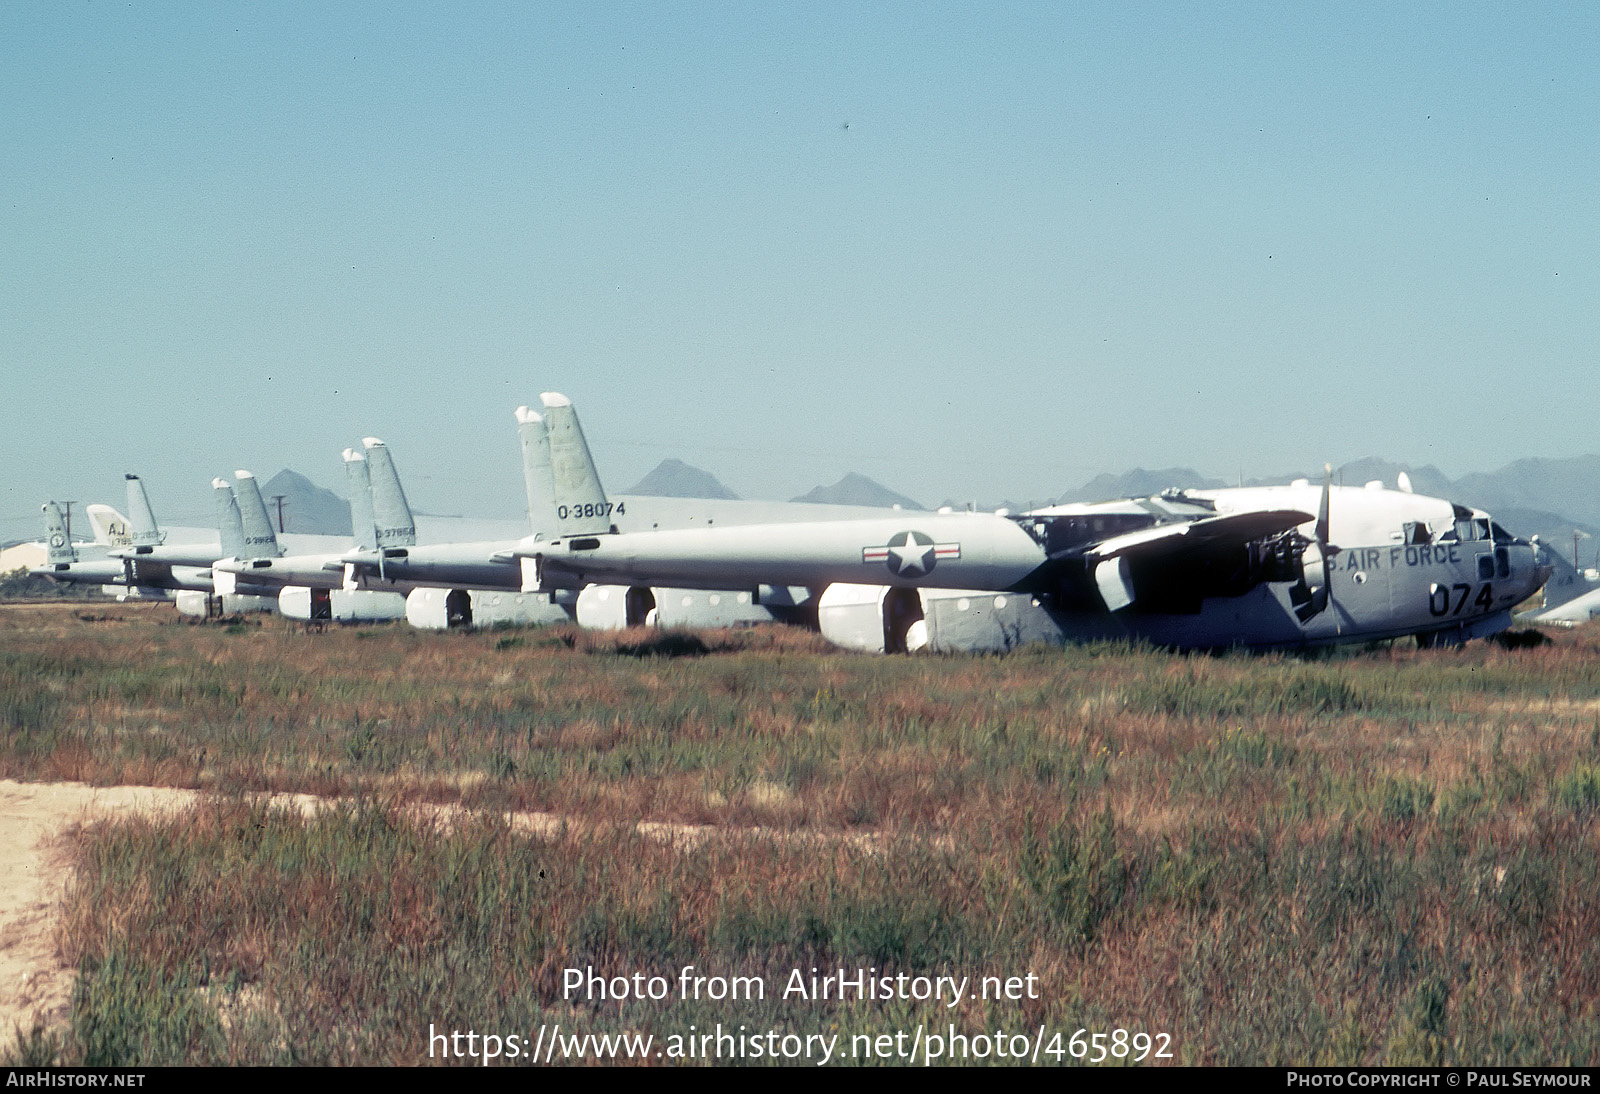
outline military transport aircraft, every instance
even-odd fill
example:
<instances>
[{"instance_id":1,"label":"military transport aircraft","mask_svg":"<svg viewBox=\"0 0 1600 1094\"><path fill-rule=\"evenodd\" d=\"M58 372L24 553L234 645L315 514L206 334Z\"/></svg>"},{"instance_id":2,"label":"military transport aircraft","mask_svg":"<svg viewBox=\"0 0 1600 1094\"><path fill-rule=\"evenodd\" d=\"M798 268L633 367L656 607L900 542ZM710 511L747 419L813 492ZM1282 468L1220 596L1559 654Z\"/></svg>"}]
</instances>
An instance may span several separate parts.
<instances>
[{"instance_id":1,"label":"military transport aircraft","mask_svg":"<svg viewBox=\"0 0 1600 1094\"><path fill-rule=\"evenodd\" d=\"M164 530L156 520L141 477L125 474L130 519L103 505L87 506L99 539L103 529L110 543L81 553L61 535L59 510L54 503L46 503L47 564L31 572L62 582L83 582L104 585L122 595L171 599L178 593L276 596L276 586L216 573L213 566L219 559L279 552L278 548L252 475L240 472L241 496L255 500L248 534L234 492L224 480L213 480L218 510L218 531L190 528ZM290 536L300 551L346 545L349 540L323 536Z\"/></svg>"},{"instance_id":2,"label":"military transport aircraft","mask_svg":"<svg viewBox=\"0 0 1600 1094\"><path fill-rule=\"evenodd\" d=\"M1539 588L1551 570L1533 545L1508 533L1482 511L1374 483L1358 489L1299 481L1286 486L1168 492L1155 497L1048 507L1016 515L979 513L893 514L872 519L627 532L617 529L570 400L544 395L558 524L555 538L525 540L514 552L523 561L524 589L541 591L593 583L757 590L764 586L820 588L819 621L824 635L844 646L865 649L1005 650L1030 641L1060 642L1131 636L1173 648L1293 648L1415 635L1422 644L1463 641L1510 627L1512 609Z\"/></svg>"},{"instance_id":3,"label":"military transport aircraft","mask_svg":"<svg viewBox=\"0 0 1600 1094\"><path fill-rule=\"evenodd\" d=\"M654 621L664 626L720 626L815 617L807 589L765 586L753 591L717 585L677 588L574 583L546 591L542 598L523 594L523 568L517 553L523 538L410 545L391 540L374 551L349 552L341 560L348 586L371 590L409 591L407 617L416 625L430 627L482 624L502 619L508 622L554 622L573 618L586 627L611 628ZM871 507L751 501L622 496L612 499L611 517L623 530L710 527L726 524L876 517L887 511ZM549 446L564 443L547 432L546 415L525 406L516 410L531 540L539 541L556 535L559 524ZM372 501L380 527L410 528L415 522L396 476L386 488L379 460L372 461Z\"/></svg>"},{"instance_id":4,"label":"military transport aircraft","mask_svg":"<svg viewBox=\"0 0 1600 1094\"><path fill-rule=\"evenodd\" d=\"M162 530L153 512L141 477L129 473L125 477L130 520L103 505L88 506L99 539L102 523L118 531L114 541L94 553L100 557L81 557L72 544L60 543L59 515L53 502L45 505L48 551L46 565L31 572L64 583L84 583L120 587L129 595L165 598L180 590L211 591L210 563L218 556L218 541L185 534L181 542L167 543L168 533Z\"/></svg>"}]
</instances>

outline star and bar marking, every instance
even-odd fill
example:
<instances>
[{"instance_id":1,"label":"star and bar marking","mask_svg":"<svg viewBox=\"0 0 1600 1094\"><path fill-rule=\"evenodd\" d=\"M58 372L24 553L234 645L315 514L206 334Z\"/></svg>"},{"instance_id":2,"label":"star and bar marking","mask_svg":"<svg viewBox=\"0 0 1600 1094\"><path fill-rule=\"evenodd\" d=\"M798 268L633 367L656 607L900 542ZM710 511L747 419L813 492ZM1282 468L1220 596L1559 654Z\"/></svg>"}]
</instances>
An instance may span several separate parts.
<instances>
[{"instance_id":1,"label":"star and bar marking","mask_svg":"<svg viewBox=\"0 0 1600 1094\"><path fill-rule=\"evenodd\" d=\"M863 547L862 552L862 563L884 562L892 575L904 577L919 577L931 573L939 560L955 560L961 558L959 542L935 543L931 537L919 531L907 531L892 535L886 545Z\"/></svg>"}]
</instances>

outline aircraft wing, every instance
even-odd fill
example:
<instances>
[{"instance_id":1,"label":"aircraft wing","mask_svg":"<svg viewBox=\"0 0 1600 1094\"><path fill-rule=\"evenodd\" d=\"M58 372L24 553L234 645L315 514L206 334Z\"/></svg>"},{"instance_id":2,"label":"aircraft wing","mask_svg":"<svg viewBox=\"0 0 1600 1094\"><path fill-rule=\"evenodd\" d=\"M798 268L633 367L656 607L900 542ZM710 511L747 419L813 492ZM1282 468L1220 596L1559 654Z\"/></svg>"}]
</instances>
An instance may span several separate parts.
<instances>
[{"instance_id":1,"label":"aircraft wing","mask_svg":"<svg viewBox=\"0 0 1600 1094\"><path fill-rule=\"evenodd\" d=\"M1133 555L1143 558L1180 554L1201 547L1211 548L1221 542L1244 543L1279 533L1315 520L1314 515L1295 510L1270 510L1245 512L1208 517L1185 523L1161 525L1113 537L1090 546L1084 554L1092 563L1125 555Z\"/></svg>"},{"instance_id":2,"label":"aircraft wing","mask_svg":"<svg viewBox=\"0 0 1600 1094\"><path fill-rule=\"evenodd\" d=\"M1241 546L1248 542L1283 532L1316 519L1311 513L1287 510L1259 510L1208 517L1189 522L1161 525L1109 538L1086 548L1083 556L1103 600L1110 611L1117 611L1133 603L1136 596L1129 561L1175 563L1213 552L1220 547Z\"/></svg>"}]
</instances>

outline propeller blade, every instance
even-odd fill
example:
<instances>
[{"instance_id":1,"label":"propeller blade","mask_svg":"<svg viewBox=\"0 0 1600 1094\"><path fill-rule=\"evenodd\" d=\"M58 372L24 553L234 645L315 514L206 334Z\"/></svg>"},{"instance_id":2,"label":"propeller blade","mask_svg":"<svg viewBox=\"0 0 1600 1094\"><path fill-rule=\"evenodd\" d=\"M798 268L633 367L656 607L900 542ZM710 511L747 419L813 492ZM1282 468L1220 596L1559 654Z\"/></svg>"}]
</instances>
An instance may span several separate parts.
<instances>
[{"instance_id":1,"label":"propeller blade","mask_svg":"<svg viewBox=\"0 0 1600 1094\"><path fill-rule=\"evenodd\" d=\"M1331 494L1332 474L1331 464L1325 464L1325 481L1320 503L1315 532L1319 546L1325 547L1329 539L1329 514Z\"/></svg>"},{"instance_id":2,"label":"propeller blade","mask_svg":"<svg viewBox=\"0 0 1600 1094\"><path fill-rule=\"evenodd\" d=\"M1331 464L1325 464L1325 480L1314 531L1315 543L1306 543L1301 553L1302 574L1300 583L1291 590L1291 600L1294 604L1296 617L1304 624L1327 608L1331 602L1331 584L1329 578L1328 559L1339 552L1339 548L1329 543L1329 520L1332 480Z\"/></svg>"}]
</instances>

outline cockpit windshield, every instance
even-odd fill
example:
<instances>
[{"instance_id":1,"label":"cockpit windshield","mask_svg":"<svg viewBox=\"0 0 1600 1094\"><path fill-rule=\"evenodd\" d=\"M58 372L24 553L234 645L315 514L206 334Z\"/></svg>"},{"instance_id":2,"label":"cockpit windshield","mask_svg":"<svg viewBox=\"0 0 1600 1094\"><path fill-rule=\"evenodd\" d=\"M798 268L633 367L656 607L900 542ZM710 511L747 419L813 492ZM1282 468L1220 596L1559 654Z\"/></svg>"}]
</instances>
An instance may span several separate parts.
<instances>
[{"instance_id":1,"label":"cockpit windshield","mask_svg":"<svg viewBox=\"0 0 1600 1094\"><path fill-rule=\"evenodd\" d=\"M1491 539L1490 521L1486 518L1465 518L1458 516L1453 525L1437 537L1440 541L1451 542L1471 542L1486 541Z\"/></svg>"}]
</instances>

